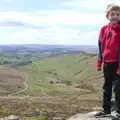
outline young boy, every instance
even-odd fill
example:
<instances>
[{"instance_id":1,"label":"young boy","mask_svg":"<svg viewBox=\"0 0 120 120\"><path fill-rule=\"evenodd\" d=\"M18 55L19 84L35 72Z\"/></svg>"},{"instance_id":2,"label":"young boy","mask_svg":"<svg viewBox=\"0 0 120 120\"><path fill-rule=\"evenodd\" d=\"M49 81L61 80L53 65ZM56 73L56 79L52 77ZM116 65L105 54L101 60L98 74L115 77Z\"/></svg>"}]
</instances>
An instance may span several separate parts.
<instances>
[{"instance_id":1,"label":"young boy","mask_svg":"<svg viewBox=\"0 0 120 120\"><path fill-rule=\"evenodd\" d=\"M103 116L109 114L111 114L111 106L112 88L114 83L115 100L116 104L116 113L115 117L119 120L120 120L120 22L119 24L120 18L120 6L112 4L111 4L107 6L106 13L106 17L109 21L109 24L106 25L102 27L99 35L98 46L98 57L96 63L96 67L97 71L99 71L101 70L102 62L103 64L104 84L103 87L103 105L102 103L103 110L102 110L95 114L96 118L98 116Z\"/></svg>"}]
</instances>

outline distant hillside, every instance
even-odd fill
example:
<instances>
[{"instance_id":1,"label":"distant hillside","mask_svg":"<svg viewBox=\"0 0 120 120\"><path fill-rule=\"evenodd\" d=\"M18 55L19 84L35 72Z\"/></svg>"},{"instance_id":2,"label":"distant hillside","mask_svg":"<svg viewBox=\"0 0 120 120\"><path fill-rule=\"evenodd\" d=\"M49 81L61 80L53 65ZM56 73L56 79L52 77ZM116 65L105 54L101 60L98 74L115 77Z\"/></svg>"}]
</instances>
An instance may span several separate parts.
<instances>
[{"instance_id":1,"label":"distant hillside","mask_svg":"<svg viewBox=\"0 0 120 120\"><path fill-rule=\"evenodd\" d=\"M97 49L97 47L95 46L91 46L79 45L73 46L75 45L71 46L73 45L69 46L61 45L48 45L32 44L26 44L24 45L0 45L0 53L5 52L6 54L9 53L9 54L16 53L16 54L19 53L23 53L21 52L25 53L29 53L32 52L30 53L45 52L56 52L60 53L58 52L64 52L62 53L67 52L79 51L89 53L95 53Z\"/></svg>"}]
</instances>

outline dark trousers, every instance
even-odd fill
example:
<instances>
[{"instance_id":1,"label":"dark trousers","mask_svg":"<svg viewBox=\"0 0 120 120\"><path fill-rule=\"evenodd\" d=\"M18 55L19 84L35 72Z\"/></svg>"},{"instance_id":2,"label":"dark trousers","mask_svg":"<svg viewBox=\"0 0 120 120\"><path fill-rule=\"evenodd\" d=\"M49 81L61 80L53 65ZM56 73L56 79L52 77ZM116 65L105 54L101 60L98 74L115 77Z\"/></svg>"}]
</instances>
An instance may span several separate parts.
<instances>
[{"instance_id":1,"label":"dark trousers","mask_svg":"<svg viewBox=\"0 0 120 120\"><path fill-rule=\"evenodd\" d=\"M112 63L104 63L103 68L104 78L103 93L103 107L106 112L111 112L111 102L112 92L112 88L114 88L115 98L116 106L116 110L119 114L120 112L120 76L116 74L117 69L118 65L118 63L116 62Z\"/></svg>"}]
</instances>

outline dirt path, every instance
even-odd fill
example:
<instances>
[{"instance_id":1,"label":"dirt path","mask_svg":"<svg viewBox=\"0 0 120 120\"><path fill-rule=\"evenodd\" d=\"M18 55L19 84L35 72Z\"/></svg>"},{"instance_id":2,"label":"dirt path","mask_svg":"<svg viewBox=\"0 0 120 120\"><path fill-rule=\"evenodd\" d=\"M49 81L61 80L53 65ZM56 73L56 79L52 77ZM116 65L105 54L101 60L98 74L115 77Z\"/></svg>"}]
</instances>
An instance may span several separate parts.
<instances>
[{"instance_id":1,"label":"dirt path","mask_svg":"<svg viewBox=\"0 0 120 120\"><path fill-rule=\"evenodd\" d=\"M24 89L18 91L14 93L8 94L8 96L13 96L18 95L18 94L23 92L27 90L28 88L27 79L28 81L28 76L25 76L25 79L23 85L25 86Z\"/></svg>"},{"instance_id":2,"label":"dirt path","mask_svg":"<svg viewBox=\"0 0 120 120\"><path fill-rule=\"evenodd\" d=\"M48 94L47 95L44 89L44 88L41 87L40 89L43 95L39 97L35 97L27 95L18 96L19 94L27 90L29 86L28 85L27 83L28 77L26 74L25 79L24 83L23 83L25 87L24 88L24 89L18 91L10 94L7 95L9 96L0 96L0 100L1 98L4 99L23 99L27 98L32 99L39 99L37 98L42 99L46 99L51 98Z\"/></svg>"}]
</instances>

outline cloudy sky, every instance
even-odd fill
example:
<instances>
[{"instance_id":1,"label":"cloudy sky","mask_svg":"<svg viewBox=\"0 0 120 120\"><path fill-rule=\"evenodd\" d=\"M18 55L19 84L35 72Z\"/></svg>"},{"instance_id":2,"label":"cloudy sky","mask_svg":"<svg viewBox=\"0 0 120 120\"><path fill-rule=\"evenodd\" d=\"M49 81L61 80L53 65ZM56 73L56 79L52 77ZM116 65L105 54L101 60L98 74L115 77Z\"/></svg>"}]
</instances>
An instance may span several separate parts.
<instances>
[{"instance_id":1,"label":"cloudy sky","mask_svg":"<svg viewBox=\"0 0 120 120\"><path fill-rule=\"evenodd\" d=\"M115 1L107 0L0 0L0 44L54 44L75 45L97 45L97 40L100 27L108 22L105 17L105 12L104 12L107 5L107 4L111 3L115 3L120 5L120 0L113 0Z\"/></svg>"}]
</instances>

